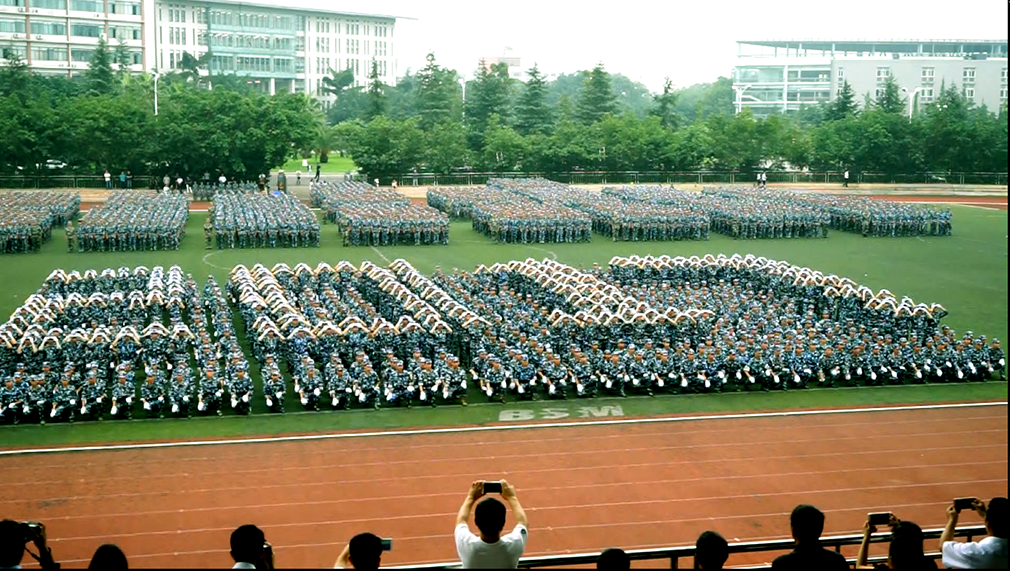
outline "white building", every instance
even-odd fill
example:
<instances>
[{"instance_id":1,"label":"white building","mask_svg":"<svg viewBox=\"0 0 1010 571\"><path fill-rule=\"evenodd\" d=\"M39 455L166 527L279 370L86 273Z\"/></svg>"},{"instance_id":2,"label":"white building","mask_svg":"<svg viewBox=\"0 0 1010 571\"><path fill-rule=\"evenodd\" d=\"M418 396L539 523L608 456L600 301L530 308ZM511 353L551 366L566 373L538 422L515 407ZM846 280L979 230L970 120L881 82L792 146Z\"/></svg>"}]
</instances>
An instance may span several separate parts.
<instances>
[{"instance_id":1,"label":"white building","mask_svg":"<svg viewBox=\"0 0 1010 571\"><path fill-rule=\"evenodd\" d=\"M1007 40L903 40L869 41L778 40L772 41L738 41L738 59L733 76L737 113L746 108L758 116L766 116L772 112L793 113L805 106L833 100L845 82L849 83L861 104L866 94L875 99L888 77L893 77L906 93L914 96L913 106L927 105L938 96L942 84L958 86L966 98L978 105L986 105L992 112L1007 104Z\"/></svg>"},{"instance_id":2,"label":"white building","mask_svg":"<svg viewBox=\"0 0 1010 571\"><path fill-rule=\"evenodd\" d=\"M210 51L209 74L236 73L265 92L285 90L315 94L326 104L330 98L321 91L322 79L332 70L353 69L356 85L365 85L374 59L382 82L394 85L398 73L394 47L395 16L321 10L227 0L183 0L171 2L163 0L0 0L0 48L17 52L33 69L41 73L68 73L86 69L95 45L104 34L113 49L122 41L129 50L133 71L163 72L176 69L185 51L198 58Z\"/></svg>"}]
</instances>

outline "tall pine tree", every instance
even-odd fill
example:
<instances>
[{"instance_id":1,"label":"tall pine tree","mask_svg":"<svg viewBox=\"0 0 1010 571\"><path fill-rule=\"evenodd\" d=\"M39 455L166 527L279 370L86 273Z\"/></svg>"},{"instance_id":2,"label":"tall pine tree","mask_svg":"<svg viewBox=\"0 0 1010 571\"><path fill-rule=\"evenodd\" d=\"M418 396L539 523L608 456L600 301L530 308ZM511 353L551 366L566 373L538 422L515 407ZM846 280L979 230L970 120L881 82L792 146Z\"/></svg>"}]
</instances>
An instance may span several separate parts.
<instances>
[{"instance_id":1,"label":"tall pine tree","mask_svg":"<svg viewBox=\"0 0 1010 571\"><path fill-rule=\"evenodd\" d=\"M605 70L602 63L596 65L584 81L577 103L577 115L580 121L587 125L594 124L603 118L606 114L615 112L616 106L616 97L613 92L609 74Z\"/></svg>"},{"instance_id":2,"label":"tall pine tree","mask_svg":"<svg viewBox=\"0 0 1010 571\"><path fill-rule=\"evenodd\" d=\"M106 42L104 38L99 38L99 41L89 63L89 67L85 74L85 84L89 93L100 94L106 94L110 93L114 90L115 80L115 76L112 66L112 59Z\"/></svg>"},{"instance_id":3,"label":"tall pine tree","mask_svg":"<svg viewBox=\"0 0 1010 571\"><path fill-rule=\"evenodd\" d=\"M550 131L553 123L552 111L547 102L548 85L535 63L532 68L527 72L529 77L519 98L516 111L516 131L522 135L526 136L536 133L546 134Z\"/></svg>"},{"instance_id":4,"label":"tall pine tree","mask_svg":"<svg viewBox=\"0 0 1010 571\"><path fill-rule=\"evenodd\" d=\"M442 67L437 64L433 53L429 53L426 57L427 64L415 75L416 81L417 99L421 125L424 130L428 130L434 125L443 121L457 118L456 95L459 89L456 78L456 72Z\"/></svg>"},{"instance_id":5,"label":"tall pine tree","mask_svg":"<svg viewBox=\"0 0 1010 571\"><path fill-rule=\"evenodd\" d=\"M373 57L372 64L369 76L369 83L367 91L367 100L366 119L370 120L373 118L384 114L386 106L385 99L384 86L380 79L377 60Z\"/></svg>"},{"instance_id":6,"label":"tall pine tree","mask_svg":"<svg viewBox=\"0 0 1010 571\"><path fill-rule=\"evenodd\" d=\"M836 121L845 119L855 115L858 108L855 99L855 93L850 84L845 80L837 97L829 106L825 115L825 121Z\"/></svg>"},{"instance_id":7,"label":"tall pine tree","mask_svg":"<svg viewBox=\"0 0 1010 571\"><path fill-rule=\"evenodd\" d=\"M876 99L875 104L876 108L889 113L899 114L905 112L905 101L901 94L900 88L893 76L888 76L882 86L880 95Z\"/></svg>"},{"instance_id":8,"label":"tall pine tree","mask_svg":"<svg viewBox=\"0 0 1010 571\"><path fill-rule=\"evenodd\" d=\"M665 77L664 88L662 94L654 96L654 103L652 108L650 114L659 118L662 125L667 128L671 129L675 129L679 126L680 120L677 108L679 95L674 91L671 80Z\"/></svg>"}]
</instances>

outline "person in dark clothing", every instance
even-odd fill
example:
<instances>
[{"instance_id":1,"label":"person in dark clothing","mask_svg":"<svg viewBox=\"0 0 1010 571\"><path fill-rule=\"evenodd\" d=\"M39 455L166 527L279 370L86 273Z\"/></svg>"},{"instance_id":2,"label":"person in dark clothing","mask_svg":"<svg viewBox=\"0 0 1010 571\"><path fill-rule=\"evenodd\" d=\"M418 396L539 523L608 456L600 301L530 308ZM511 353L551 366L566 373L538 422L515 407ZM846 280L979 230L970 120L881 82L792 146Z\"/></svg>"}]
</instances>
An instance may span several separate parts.
<instances>
[{"instance_id":1,"label":"person in dark clothing","mask_svg":"<svg viewBox=\"0 0 1010 571\"><path fill-rule=\"evenodd\" d=\"M803 570L816 569L824 571L841 570L847 570L849 567L844 557L839 553L822 547L819 539L823 529L825 517L823 513L814 506L802 504L792 510L790 520L792 535L796 545L793 551L775 559L772 564L772 570Z\"/></svg>"}]
</instances>

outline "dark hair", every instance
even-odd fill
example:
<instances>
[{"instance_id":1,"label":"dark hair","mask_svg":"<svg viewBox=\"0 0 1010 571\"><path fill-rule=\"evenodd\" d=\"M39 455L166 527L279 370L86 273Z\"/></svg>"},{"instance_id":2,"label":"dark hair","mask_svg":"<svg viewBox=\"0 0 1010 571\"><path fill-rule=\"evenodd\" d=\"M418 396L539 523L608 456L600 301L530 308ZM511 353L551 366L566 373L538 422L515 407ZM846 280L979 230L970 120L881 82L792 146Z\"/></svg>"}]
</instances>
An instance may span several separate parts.
<instances>
[{"instance_id":1,"label":"dark hair","mask_svg":"<svg viewBox=\"0 0 1010 571\"><path fill-rule=\"evenodd\" d=\"M705 531L698 538L696 542L696 548L695 561L698 568L707 570L712 569L722 569L729 555L728 542L718 533L714 531Z\"/></svg>"},{"instance_id":2,"label":"dark hair","mask_svg":"<svg viewBox=\"0 0 1010 571\"><path fill-rule=\"evenodd\" d=\"M119 547L113 544L103 544L95 552L88 568L93 569L124 570L129 568L126 556Z\"/></svg>"},{"instance_id":3,"label":"dark hair","mask_svg":"<svg viewBox=\"0 0 1010 571\"><path fill-rule=\"evenodd\" d=\"M0 567L13 567L20 564L25 550L25 535L20 523L10 520L0 521Z\"/></svg>"},{"instance_id":4,"label":"dark hair","mask_svg":"<svg viewBox=\"0 0 1010 571\"><path fill-rule=\"evenodd\" d=\"M382 539L375 535L370 533L361 533L352 538L349 545L349 556L352 564L355 569L378 569L380 563L382 547Z\"/></svg>"},{"instance_id":5,"label":"dark hair","mask_svg":"<svg viewBox=\"0 0 1010 571\"><path fill-rule=\"evenodd\" d=\"M825 518L823 513L813 505L801 504L795 507L791 514L790 521L793 537L799 542L808 542L818 540L823 530Z\"/></svg>"},{"instance_id":6,"label":"dark hair","mask_svg":"<svg viewBox=\"0 0 1010 571\"><path fill-rule=\"evenodd\" d=\"M235 529L231 535L230 544L232 557L237 562L255 563L262 557L264 548L265 539L265 535L257 526L250 524L246 524Z\"/></svg>"},{"instance_id":7,"label":"dark hair","mask_svg":"<svg viewBox=\"0 0 1010 571\"><path fill-rule=\"evenodd\" d=\"M622 571L630 569L630 559L626 553L620 548L608 548L601 553L597 562L597 569L605 569L609 570Z\"/></svg>"},{"instance_id":8,"label":"dark hair","mask_svg":"<svg viewBox=\"0 0 1010 571\"><path fill-rule=\"evenodd\" d=\"M476 525L484 536L495 536L499 535L504 527L506 516L506 508L500 501L495 498L489 497L479 502L476 507L474 517Z\"/></svg>"},{"instance_id":9,"label":"dark hair","mask_svg":"<svg viewBox=\"0 0 1010 571\"><path fill-rule=\"evenodd\" d=\"M915 522L901 521L893 527L891 540L888 553L890 558L891 566L895 569L922 569L924 564L924 535L922 530Z\"/></svg>"},{"instance_id":10,"label":"dark hair","mask_svg":"<svg viewBox=\"0 0 1010 571\"><path fill-rule=\"evenodd\" d=\"M991 500L987 508L986 515L986 523L988 524L993 536L1004 539L1007 539L1007 517L1008 499L1005 497L996 497Z\"/></svg>"}]
</instances>

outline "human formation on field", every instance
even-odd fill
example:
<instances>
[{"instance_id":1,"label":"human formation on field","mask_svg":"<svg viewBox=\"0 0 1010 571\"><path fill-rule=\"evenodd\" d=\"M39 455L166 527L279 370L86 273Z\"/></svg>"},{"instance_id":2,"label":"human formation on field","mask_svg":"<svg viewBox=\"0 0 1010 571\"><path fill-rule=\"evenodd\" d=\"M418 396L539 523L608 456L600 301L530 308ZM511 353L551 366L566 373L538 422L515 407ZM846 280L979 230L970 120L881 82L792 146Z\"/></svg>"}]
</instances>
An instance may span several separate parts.
<instances>
[{"instance_id":1,"label":"human formation on field","mask_svg":"<svg viewBox=\"0 0 1010 571\"><path fill-rule=\"evenodd\" d=\"M80 212L80 193L45 191L7 191L0 194L0 253L39 252L43 243L51 239L51 231L53 227L65 224Z\"/></svg>"},{"instance_id":2,"label":"human formation on field","mask_svg":"<svg viewBox=\"0 0 1010 571\"><path fill-rule=\"evenodd\" d=\"M218 249L235 248L319 247L319 222L314 213L292 196L280 193L270 194L251 189L237 188L219 188L214 195L204 228L205 246L209 249L212 242L211 232Z\"/></svg>"},{"instance_id":3,"label":"human formation on field","mask_svg":"<svg viewBox=\"0 0 1010 571\"><path fill-rule=\"evenodd\" d=\"M159 193L154 191L132 190L112 192L104 203L93 206L81 218L75 231L69 223L67 227L68 251L87 252L99 251L110 252L161 250L178 250L185 235L185 226L189 216L188 201L186 197L178 194Z\"/></svg>"},{"instance_id":4,"label":"human formation on field","mask_svg":"<svg viewBox=\"0 0 1010 571\"><path fill-rule=\"evenodd\" d=\"M214 414L230 409L247 415L257 401L273 412L284 412L289 398L306 410L464 403L476 394L491 401L612 395L739 391L1005 379L1005 360L999 341L969 331L960 336L941 322L947 310L862 286L849 279L761 257L710 255L703 257L614 257L608 267L576 268L551 260L525 260L424 275L402 259L383 267L370 263L235 267L223 289L210 277L201 287L177 266L78 272L54 271L0 329L0 404L5 422L52 421L86 418ZM245 326L237 329L231 318L235 307ZM241 347L249 346L254 367Z\"/></svg>"},{"instance_id":5,"label":"human formation on field","mask_svg":"<svg viewBox=\"0 0 1010 571\"><path fill-rule=\"evenodd\" d=\"M777 189L722 187L705 188L699 193L658 185L635 185L604 187L599 194L544 179L492 179L483 187L457 187L428 190L428 204L454 217L471 219L474 229L503 242L535 243L591 241L589 229L617 241L707 240L710 231L742 239L827 238L829 228L881 237L916 236L950 236L952 229L950 208L939 209L926 205L872 199L866 197L807 194Z\"/></svg>"},{"instance_id":6,"label":"human formation on field","mask_svg":"<svg viewBox=\"0 0 1010 571\"><path fill-rule=\"evenodd\" d=\"M337 225L345 246L383 246L432 244L447 245L449 237L449 218L436 209L414 203L393 190L383 189L360 182L345 181L336 183L314 181L309 183L312 205L325 211L324 221Z\"/></svg>"}]
</instances>

